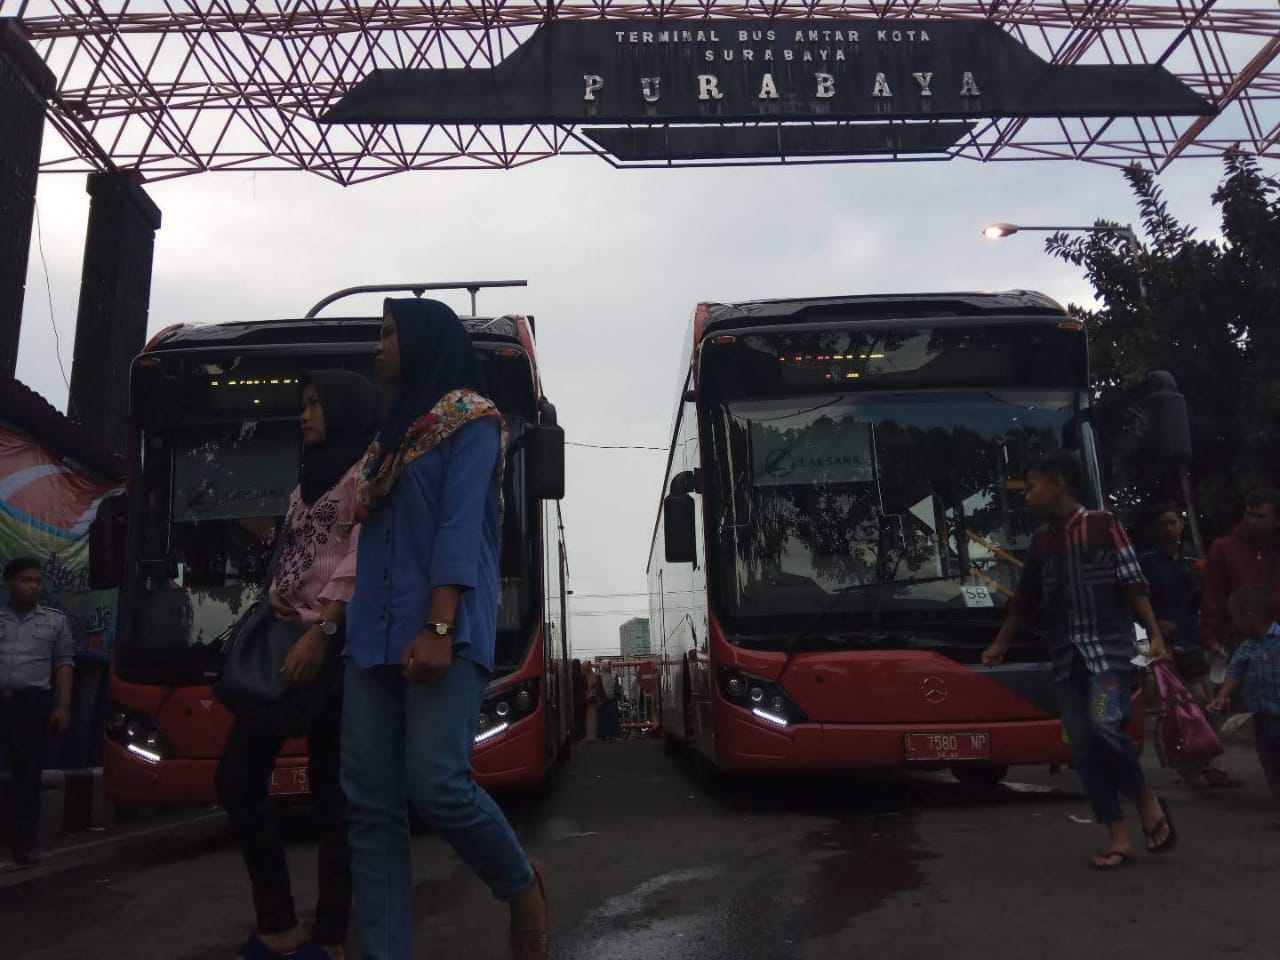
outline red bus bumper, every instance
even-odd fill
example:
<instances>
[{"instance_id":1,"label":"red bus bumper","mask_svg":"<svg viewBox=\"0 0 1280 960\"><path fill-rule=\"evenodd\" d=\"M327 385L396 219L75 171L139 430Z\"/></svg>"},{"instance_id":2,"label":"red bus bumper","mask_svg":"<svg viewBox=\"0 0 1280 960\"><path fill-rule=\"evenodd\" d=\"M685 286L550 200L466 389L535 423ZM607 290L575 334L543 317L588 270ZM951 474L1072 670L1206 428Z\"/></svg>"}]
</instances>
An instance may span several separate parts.
<instances>
[{"instance_id":1,"label":"red bus bumper","mask_svg":"<svg viewBox=\"0 0 1280 960\"><path fill-rule=\"evenodd\" d=\"M217 805L216 775L219 759L174 758L152 763L130 753L118 743L108 739L104 747L104 782L107 799L115 805ZM286 756L281 757L277 762L272 794L281 797L306 795L305 778L292 775L294 769L306 770L306 756Z\"/></svg>"},{"instance_id":2,"label":"red bus bumper","mask_svg":"<svg viewBox=\"0 0 1280 960\"><path fill-rule=\"evenodd\" d=\"M486 789L517 786L531 786L543 782L548 772L544 712L540 706L533 714L519 721L504 733L475 747L472 758L474 777L477 783Z\"/></svg>"},{"instance_id":3,"label":"red bus bumper","mask_svg":"<svg viewBox=\"0 0 1280 960\"><path fill-rule=\"evenodd\" d=\"M107 739L104 749L104 778L108 801L122 805L215 805L219 803L215 782L219 759L174 758L152 763L130 753L118 743ZM472 756L476 782L486 788L535 785L545 780L547 764L541 713L525 720L492 741L478 746ZM305 779L299 784L291 774L293 768L305 768L306 756L283 756L277 764L277 782L272 791L274 796L306 795Z\"/></svg>"},{"instance_id":4,"label":"red bus bumper","mask_svg":"<svg viewBox=\"0 0 1280 960\"><path fill-rule=\"evenodd\" d=\"M948 761L911 762L906 755L906 736L913 733L946 734L985 732L989 737L990 757L981 763L996 766L1068 764L1072 751L1065 739L1059 718L1017 721L928 724L798 724L782 729L765 724L746 711L717 702L715 729L715 764L725 771L812 770L888 768L935 768L948 766ZM1144 714L1140 695L1135 695L1130 733L1141 750L1143 742Z\"/></svg>"}]
</instances>

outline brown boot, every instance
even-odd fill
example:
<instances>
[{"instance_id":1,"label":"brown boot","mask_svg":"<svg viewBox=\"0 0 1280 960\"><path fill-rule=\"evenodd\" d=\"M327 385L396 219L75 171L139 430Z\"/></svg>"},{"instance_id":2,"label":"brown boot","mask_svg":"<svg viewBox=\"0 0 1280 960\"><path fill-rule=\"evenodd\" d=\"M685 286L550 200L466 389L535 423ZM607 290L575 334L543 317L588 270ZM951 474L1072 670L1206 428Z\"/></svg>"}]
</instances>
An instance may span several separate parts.
<instances>
[{"instance_id":1,"label":"brown boot","mask_svg":"<svg viewBox=\"0 0 1280 960\"><path fill-rule=\"evenodd\" d=\"M549 915L543 864L536 860L531 862L534 878L541 902L541 921L539 925L531 927L517 927L513 916L511 934L512 960L549 960Z\"/></svg>"}]
</instances>

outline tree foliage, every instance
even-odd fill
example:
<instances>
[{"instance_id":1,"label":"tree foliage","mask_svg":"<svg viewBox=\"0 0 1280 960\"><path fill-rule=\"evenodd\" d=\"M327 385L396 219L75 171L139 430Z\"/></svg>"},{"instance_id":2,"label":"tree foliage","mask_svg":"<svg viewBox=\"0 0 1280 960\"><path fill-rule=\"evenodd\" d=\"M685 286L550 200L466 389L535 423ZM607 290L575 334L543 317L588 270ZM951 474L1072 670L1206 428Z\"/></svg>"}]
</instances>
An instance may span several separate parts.
<instances>
[{"instance_id":1,"label":"tree foliage","mask_svg":"<svg viewBox=\"0 0 1280 960\"><path fill-rule=\"evenodd\" d=\"M1243 493L1253 486L1280 484L1280 446L1275 442L1280 419L1280 353L1280 182L1264 175L1256 158L1234 151L1224 156L1225 176L1211 198L1221 214L1221 240L1203 240L1171 213L1154 174L1136 165L1124 171L1140 210L1142 238L1134 244L1120 230L1073 237L1057 234L1046 243L1047 252L1083 269L1093 286L1101 308L1069 307L1090 329L1098 431L1111 494L1121 509L1176 493L1177 479L1167 465L1156 462L1145 443L1141 393L1148 372L1165 369L1173 374L1189 405L1193 450L1191 472L1198 508L1209 536L1229 529L1239 514ZM1100 220L1098 226L1120 227Z\"/></svg>"}]
</instances>

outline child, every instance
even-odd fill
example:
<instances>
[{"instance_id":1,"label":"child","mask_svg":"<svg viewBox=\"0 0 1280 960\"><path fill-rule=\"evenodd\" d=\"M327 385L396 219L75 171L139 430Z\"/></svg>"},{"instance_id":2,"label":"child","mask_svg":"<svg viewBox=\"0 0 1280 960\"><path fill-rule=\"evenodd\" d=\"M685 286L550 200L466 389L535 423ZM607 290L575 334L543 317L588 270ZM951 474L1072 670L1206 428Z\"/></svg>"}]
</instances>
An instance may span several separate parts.
<instances>
[{"instance_id":1,"label":"child","mask_svg":"<svg viewBox=\"0 0 1280 960\"><path fill-rule=\"evenodd\" d=\"M1245 710L1252 711L1258 757L1272 794L1280 801L1280 623L1276 622L1276 604L1268 588L1254 585L1239 587L1229 598L1228 610L1237 633L1246 638L1233 655L1227 670L1227 678L1219 694L1209 705L1209 710L1217 712L1226 708L1243 686ZM1280 827L1280 817L1272 825Z\"/></svg>"},{"instance_id":2,"label":"child","mask_svg":"<svg viewBox=\"0 0 1280 960\"><path fill-rule=\"evenodd\" d=\"M1148 787L1129 729L1132 663L1135 650L1134 619L1139 620L1148 632L1152 662L1167 656L1160 628L1148 598L1148 585L1124 529L1108 512L1084 508L1085 475L1078 455L1060 450L1044 457L1027 472L1026 504L1047 522L1033 536L1018 589L996 640L982 656L988 667L1002 663L1021 624L1036 618L1049 630L1055 687L1063 725L1071 743L1075 764L1098 823L1107 827L1111 842L1090 864L1097 870L1116 870L1132 860L1133 846L1119 801L1122 794L1138 806L1149 853L1166 853L1178 842L1167 804Z\"/></svg>"}]
</instances>

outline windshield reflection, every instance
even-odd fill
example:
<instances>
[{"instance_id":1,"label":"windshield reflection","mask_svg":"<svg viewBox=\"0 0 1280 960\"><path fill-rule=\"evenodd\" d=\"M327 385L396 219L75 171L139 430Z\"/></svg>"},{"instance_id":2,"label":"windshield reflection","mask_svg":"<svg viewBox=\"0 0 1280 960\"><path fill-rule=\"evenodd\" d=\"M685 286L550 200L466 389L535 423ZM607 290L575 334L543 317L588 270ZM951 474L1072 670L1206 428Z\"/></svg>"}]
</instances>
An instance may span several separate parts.
<instances>
[{"instance_id":1,"label":"windshield reflection","mask_svg":"<svg viewBox=\"0 0 1280 960\"><path fill-rule=\"evenodd\" d=\"M844 394L736 401L712 410L717 446L723 446L719 514L720 574L724 596L739 614L810 613L818 603L836 602L843 609L1002 607L1017 585L1018 569L1033 527L1023 496L1023 473L1036 458L1074 435L1073 396L1060 392L934 391L891 395Z\"/></svg>"}]
</instances>

